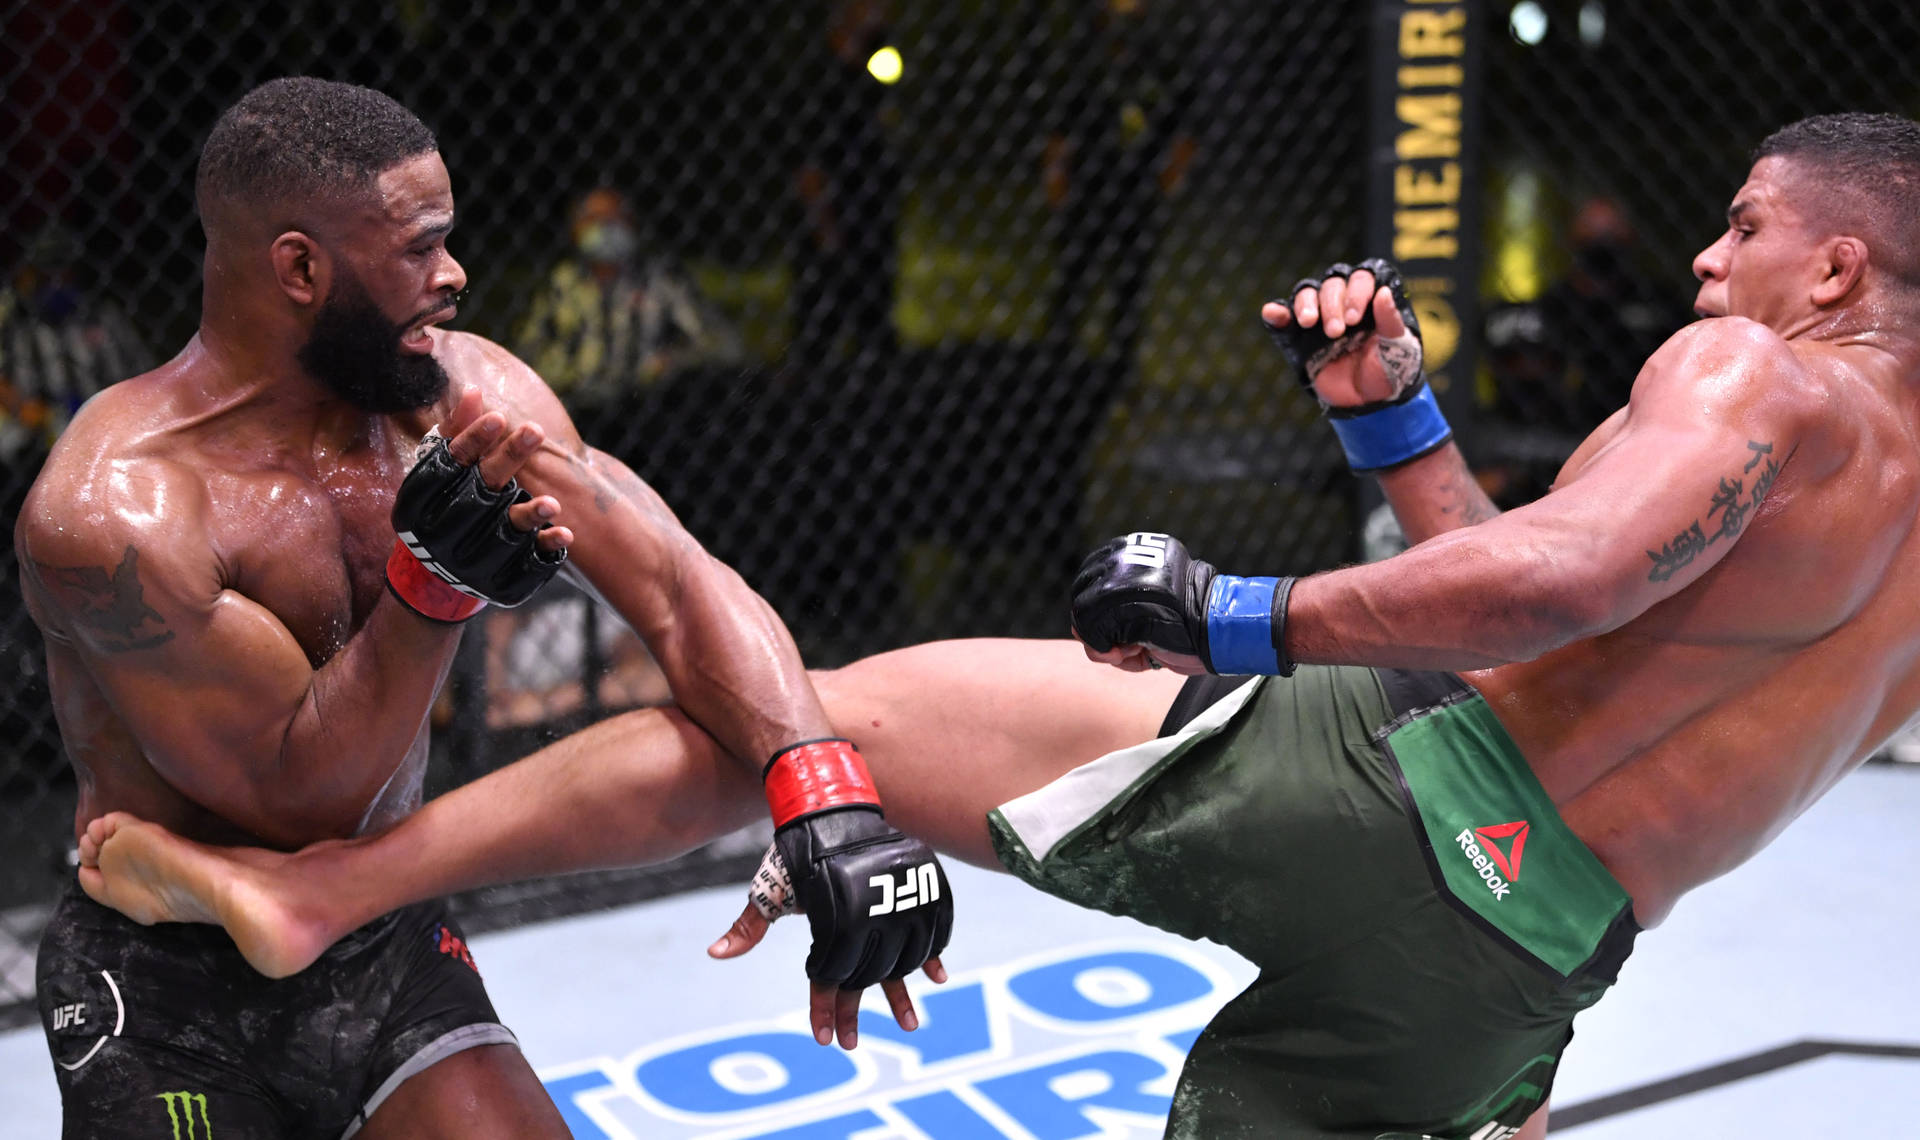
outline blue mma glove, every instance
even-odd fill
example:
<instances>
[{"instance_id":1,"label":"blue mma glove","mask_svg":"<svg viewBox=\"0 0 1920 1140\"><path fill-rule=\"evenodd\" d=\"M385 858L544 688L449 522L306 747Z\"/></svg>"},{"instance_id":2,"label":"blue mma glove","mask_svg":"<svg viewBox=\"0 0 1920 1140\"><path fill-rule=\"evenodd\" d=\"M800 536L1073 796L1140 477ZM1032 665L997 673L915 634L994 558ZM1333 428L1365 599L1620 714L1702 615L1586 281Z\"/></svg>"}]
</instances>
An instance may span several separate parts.
<instances>
[{"instance_id":1,"label":"blue mma glove","mask_svg":"<svg viewBox=\"0 0 1920 1140\"><path fill-rule=\"evenodd\" d=\"M1290 675L1294 668L1283 649L1286 603L1294 578L1248 578L1218 573L1209 563L1192 558L1179 540L1157 532L1137 532L1111 540L1088 556L1075 579L1071 608L1074 634L1095 651L1104 652L1123 645L1141 645L1197 658L1212 673Z\"/></svg>"}]
</instances>

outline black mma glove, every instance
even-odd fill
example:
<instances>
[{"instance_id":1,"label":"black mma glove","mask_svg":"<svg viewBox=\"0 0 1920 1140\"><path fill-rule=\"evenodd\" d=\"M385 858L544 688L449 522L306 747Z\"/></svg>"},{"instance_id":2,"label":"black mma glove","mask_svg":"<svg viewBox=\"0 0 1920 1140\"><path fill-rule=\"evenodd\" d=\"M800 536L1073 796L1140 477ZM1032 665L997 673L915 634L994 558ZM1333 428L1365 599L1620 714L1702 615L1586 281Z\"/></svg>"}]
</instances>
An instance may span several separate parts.
<instances>
[{"instance_id":1,"label":"black mma glove","mask_svg":"<svg viewBox=\"0 0 1920 1140\"><path fill-rule=\"evenodd\" d=\"M519 531L508 518L508 509L532 497L512 479L498 491L486 487L477 465L460 465L453 457L445 439L433 434L423 441L422 453L398 490L391 517L398 538L387 565L387 582L394 595L416 612L432 620L455 624L472 616L489 602L509 607L517 606L553 577L566 558L566 550L542 551L535 542L537 531Z\"/></svg>"},{"instance_id":2,"label":"black mma glove","mask_svg":"<svg viewBox=\"0 0 1920 1140\"><path fill-rule=\"evenodd\" d=\"M1423 373L1423 352L1418 319L1397 268L1389 261L1373 257L1355 266L1337 262L1316 276L1301 279L1279 303L1292 313L1292 301L1303 288L1319 288L1328 278L1348 278L1360 269L1373 273L1377 288L1387 287L1408 332L1392 339L1376 336L1371 296L1359 322L1334 339L1324 334L1325 315L1313 328L1302 328L1296 319L1282 329L1263 324L1310 391L1322 367L1359 349L1372 338L1393 394L1386 399L1356 406L1322 406L1341 441L1353 470L1364 474L1394 467L1435 451L1453 436Z\"/></svg>"},{"instance_id":3,"label":"black mma glove","mask_svg":"<svg viewBox=\"0 0 1920 1140\"><path fill-rule=\"evenodd\" d=\"M805 966L810 979L845 989L860 989L885 979L902 978L945 950L954 916L946 876L930 846L889 826L863 761L849 740L830 739L798 743L770 760L763 777L775 824L774 849L791 881L791 902L807 913L813 940ZM770 918L775 916L755 893L755 901Z\"/></svg>"},{"instance_id":4,"label":"black mma glove","mask_svg":"<svg viewBox=\"0 0 1920 1140\"><path fill-rule=\"evenodd\" d=\"M1283 650L1287 600L1294 578L1247 578L1219 573L1207 562L1192 558L1179 540L1162 533L1138 532L1111 540L1088 556L1075 579L1071 608L1072 627L1079 640L1100 653L1124 645L1138 645L1196 657L1211 673L1290 675L1295 667Z\"/></svg>"}]
</instances>

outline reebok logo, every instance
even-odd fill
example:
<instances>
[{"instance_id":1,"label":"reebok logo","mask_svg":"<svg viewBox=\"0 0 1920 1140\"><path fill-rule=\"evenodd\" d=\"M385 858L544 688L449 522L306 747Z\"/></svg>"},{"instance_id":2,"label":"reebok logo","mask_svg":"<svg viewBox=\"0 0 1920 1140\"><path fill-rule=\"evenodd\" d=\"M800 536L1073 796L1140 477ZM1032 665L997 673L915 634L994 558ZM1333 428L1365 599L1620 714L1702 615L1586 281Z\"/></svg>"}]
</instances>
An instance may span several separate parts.
<instances>
[{"instance_id":1,"label":"reebok logo","mask_svg":"<svg viewBox=\"0 0 1920 1140\"><path fill-rule=\"evenodd\" d=\"M936 901L940 896L938 872L935 863L928 862L903 870L897 887L891 875L876 875L869 878L869 885L880 888L883 897L867 911L870 917L882 916Z\"/></svg>"},{"instance_id":2,"label":"reebok logo","mask_svg":"<svg viewBox=\"0 0 1920 1140\"><path fill-rule=\"evenodd\" d=\"M1169 536L1163 533L1149 532L1135 532L1127 535L1125 547L1118 558L1121 563L1152 568L1162 568L1166 565L1167 547Z\"/></svg>"},{"instance_id":3,"label":"reebok logo","mask_svg":"<svg viewBox=\"0 0 1920 1140\"><path fill-rule=\"evenodd\" d=\"M1524 820L1478 828L1462 829L1456 837L1456 842L1496 899L1504 901L1519 875L1529 824ZM1504 852L1499 845L1503 842L1508 844Z\"/></svg>"}]
</instances>

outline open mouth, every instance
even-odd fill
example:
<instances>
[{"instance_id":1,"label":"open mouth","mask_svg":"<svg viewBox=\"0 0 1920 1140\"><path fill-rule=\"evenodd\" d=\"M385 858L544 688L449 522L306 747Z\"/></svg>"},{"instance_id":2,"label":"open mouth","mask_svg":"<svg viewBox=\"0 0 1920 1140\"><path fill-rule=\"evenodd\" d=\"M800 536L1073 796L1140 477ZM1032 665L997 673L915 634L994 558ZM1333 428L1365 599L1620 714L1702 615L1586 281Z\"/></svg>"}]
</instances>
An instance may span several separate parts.
<instances>
[{"instance_id":1,"label":"open mouth","mask_svg":"<svg viewBox=\"0 0 1920 1140\"><path fill-rule=\"evenodd\" d=\"M400 345L403 350L418 353L431 353L433 346L433 342L428 330L433 326L451 319L458 312L454 306L448 305L422 317L409 326L400 339Z\"/></svg>"}]
</instances>

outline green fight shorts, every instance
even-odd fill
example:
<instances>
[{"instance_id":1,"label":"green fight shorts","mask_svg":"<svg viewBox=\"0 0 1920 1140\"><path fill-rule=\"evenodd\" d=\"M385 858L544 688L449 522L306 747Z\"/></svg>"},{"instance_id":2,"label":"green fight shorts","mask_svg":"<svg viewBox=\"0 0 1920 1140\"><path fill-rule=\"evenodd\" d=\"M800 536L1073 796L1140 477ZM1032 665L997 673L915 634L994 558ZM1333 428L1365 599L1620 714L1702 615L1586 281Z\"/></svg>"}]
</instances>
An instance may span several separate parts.
<instances>
[{"instance_id":1,"label":"green fight shorts","mask_svg":"<svg viewBox=\"0 0 1920 1140\"><path fill-rule=\"evenodd\" d=\"M1161 738L1099 758L990 813L990 830L1002 863L1031 884L1073 902L1230 947L1259 968L1257 979L1214 1018L1192 1048L1173 1099L1168 1135L1183 1140L1287 1137L1494 1140L1511 1135L1546 1099L1574 1017L1613 984L1638 932L1626 891L1568 828L1484 700L1453 674L1307 666L1290 679L1198 679L1180 694Z\"/></svg>"}]
</instances>

